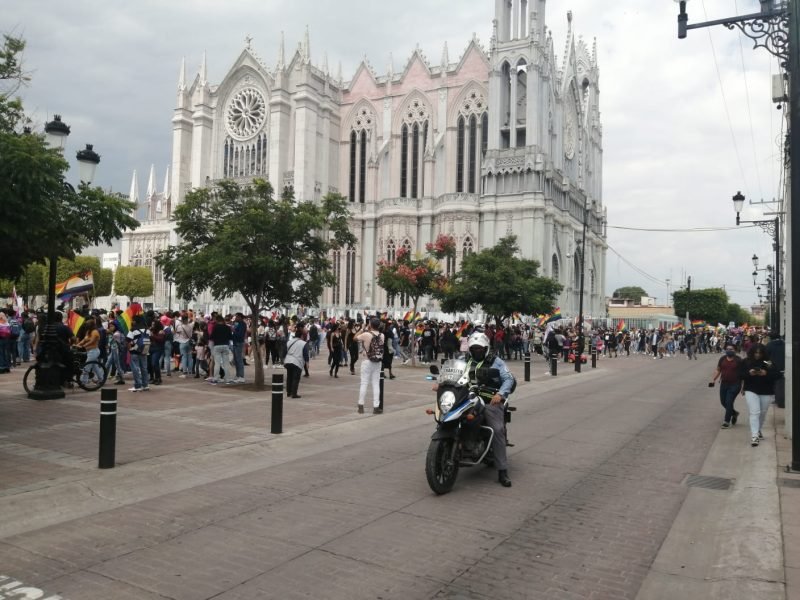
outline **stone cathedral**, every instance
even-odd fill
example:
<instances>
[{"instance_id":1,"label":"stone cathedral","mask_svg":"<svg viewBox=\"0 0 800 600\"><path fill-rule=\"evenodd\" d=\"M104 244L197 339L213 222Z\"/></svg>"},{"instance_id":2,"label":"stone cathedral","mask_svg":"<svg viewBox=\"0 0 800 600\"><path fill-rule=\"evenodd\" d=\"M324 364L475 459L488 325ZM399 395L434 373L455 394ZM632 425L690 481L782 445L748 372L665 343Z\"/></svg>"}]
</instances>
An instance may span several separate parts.
<instances>
[{"instance_id":1,"label":"stone cathedral","mask_svg":"<svg viewBox=\"0 0 800 600\"><path fill-rule=\"evenodd\" d=\"M446 43L437 65L415 48L402 69L395 71L391 59L385 73L379 75L365 58L349 80L329 70L327 56L317 65L312 60L308 31L294 53L287 55L281 38L275 67L267 67L251 48L249 39L225 77L216 86L208 81L205 55L198 73L190 80L181 64L173 126L172 164L163 191L157 192L151 170L143 227L123 238L121 263L151 266L155 274L155 307L167 307L167 285L153 263L153 255L176 238L169 216L188 190L227 178L243 181L266 176L278 190L292 185L297 199L314 200L334 190L349 198L354 232L360 244L330 256L338 284L324 292L318 306L337 312L364 309L398 311L409 308L402 297L389 298L375 283L377 260L392 259L399 247L421 252L441 232L455 237L458 257L443 267L451 273L459 269L464 256L490 246L511 232L517 236L523 257L540 261L540 272L564 284L560 306L565 317L578 314L581 259L585 251L584 314L605 317L606 211L602 201L602 130L599 107L599 73L596 44L591 48L574 34L571 12L562 56L557 57L551 32L545 26L546 0L497 0L488 51L473 35L459 59L452 61ZM199 297L194 304L200 308L238 308L241 303ZM584 214L588 225L585 248L581 243ZM436 311L435 303L422 301L423 309ZM134 176L132 196L139 194Z\"/></svg>"}]
</instances>

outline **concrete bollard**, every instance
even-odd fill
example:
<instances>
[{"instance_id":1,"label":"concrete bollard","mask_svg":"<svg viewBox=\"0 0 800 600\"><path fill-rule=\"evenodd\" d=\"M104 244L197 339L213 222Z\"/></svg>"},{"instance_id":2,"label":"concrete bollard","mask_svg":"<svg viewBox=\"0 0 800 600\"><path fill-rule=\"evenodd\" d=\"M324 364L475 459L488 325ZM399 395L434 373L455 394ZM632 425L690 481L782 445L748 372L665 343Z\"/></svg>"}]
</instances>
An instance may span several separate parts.
<instances>
[{"instance_id":1,"label":"concrete bollard","mask_svg":"<svg viewBox=\"0 0 800 600\"><path fill-rule=\"evenodd\" d=\"M525 353L524 362L524 382L530 382L531 378L531 355L530 351Z\"/></svg>"},{"instance_id":2,"label":"concrete bollard","mask_svg":"<svg viewBox=\"0 0 800 600\"><path fill-rule=\"evenodd\" d=\"M591 368L595 369L596 367L597 369L597 349L593 347L591 354Z\"/></svg>"},{"instance_id":3,"label":"concrete bollard","mask_svg":"<svg viewBox=\"0 0 800 600\"><path fill-rule=\"evenodd\" d=\"M271 418L271 434L282 434L283 407L283 395L284 373L274 373L272 376L272 395Z\"/></svg>"},{"instance_id":4,"label":"concrete bollard","mask_svg":"<svg viewBox=\"0 0 800 600\"><path fill-rule=\"evenodd\" d=\"M115 462L116 427L117 405L117 389L113 388L103 388L101 392L99 451L98 468L103 469L114 468Z\"/></svg>"},{"instance_id":5,"label":"concrete bollard","mask_svg":"<svg viewBox=\"0 0 800 600\"><path fill-rule=\"evenodd\" d=\"M551 376L557 376L557 371L558 357L557 355L551 357L551 373L550 371Z\"/></svg>"}]
</instances>

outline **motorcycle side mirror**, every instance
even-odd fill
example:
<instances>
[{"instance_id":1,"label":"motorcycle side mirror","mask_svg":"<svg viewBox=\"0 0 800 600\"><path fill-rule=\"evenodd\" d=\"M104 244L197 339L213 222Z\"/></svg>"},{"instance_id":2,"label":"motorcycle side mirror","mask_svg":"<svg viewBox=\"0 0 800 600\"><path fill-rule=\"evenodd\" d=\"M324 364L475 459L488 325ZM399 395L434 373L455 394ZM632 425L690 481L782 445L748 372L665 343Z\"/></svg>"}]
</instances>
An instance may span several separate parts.
<instances>
[{"instance_id":1,"label":"motorcycle side mirror","mask_svg":"<svg viewBox=\"0 0 800 600\"><path fill-rule=\"evenodd\" d=\"M440 373L439 369L437 365L431 365L429 371L430 369L430 373L434 375L438 375Z\"/></svg>"}]
</instances>

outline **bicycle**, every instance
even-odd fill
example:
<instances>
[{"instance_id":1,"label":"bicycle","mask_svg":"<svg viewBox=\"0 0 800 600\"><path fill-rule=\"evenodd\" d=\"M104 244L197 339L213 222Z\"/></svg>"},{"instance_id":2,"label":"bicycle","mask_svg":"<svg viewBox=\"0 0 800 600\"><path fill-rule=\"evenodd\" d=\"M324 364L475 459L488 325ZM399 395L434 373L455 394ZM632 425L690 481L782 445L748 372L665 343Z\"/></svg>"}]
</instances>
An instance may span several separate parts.
<instances>
[{"instance_id":1,"label":"bicycle","mask_svg":"<svg viewBox=\"0 0 800 600\"><path fill-rule=\"evenodd\" d=\"M76 349L71 349L70 354L72 361L72 368L68 378L61 386L72 387L76 384L82 389L89 392L98 390L105 384L107 377L107 371L105 365L98 361L86 361L86 352ZM37 377L36 372L42 367L42 363L37 362L28 368L23 378L23 387L28 394L33 390ZM82 377L88 366L87 378L83 382ZM100 378L97 377L95 370L100 373Z\"/></svg>"}]
</instances>

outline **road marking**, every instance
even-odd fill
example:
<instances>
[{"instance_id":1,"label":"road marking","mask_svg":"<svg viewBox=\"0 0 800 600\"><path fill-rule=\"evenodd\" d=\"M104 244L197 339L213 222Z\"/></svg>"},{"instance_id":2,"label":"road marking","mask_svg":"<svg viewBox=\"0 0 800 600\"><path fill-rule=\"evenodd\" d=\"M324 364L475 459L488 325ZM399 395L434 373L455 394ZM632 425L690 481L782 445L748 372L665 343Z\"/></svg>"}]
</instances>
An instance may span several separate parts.
<instances>
[{"instance_id":1,"label":"road marking","mask_svg":"<svg viewBox=\"0 0 800 600\"><path fill-rule=\"evenodd\" d=\"M27 586L22 582L7 576L0 574L0 600L10 599L17 600L65 600L61 595L52 595L45 597L46 592L41 589Z\"/></svg>"}]
</instances>

